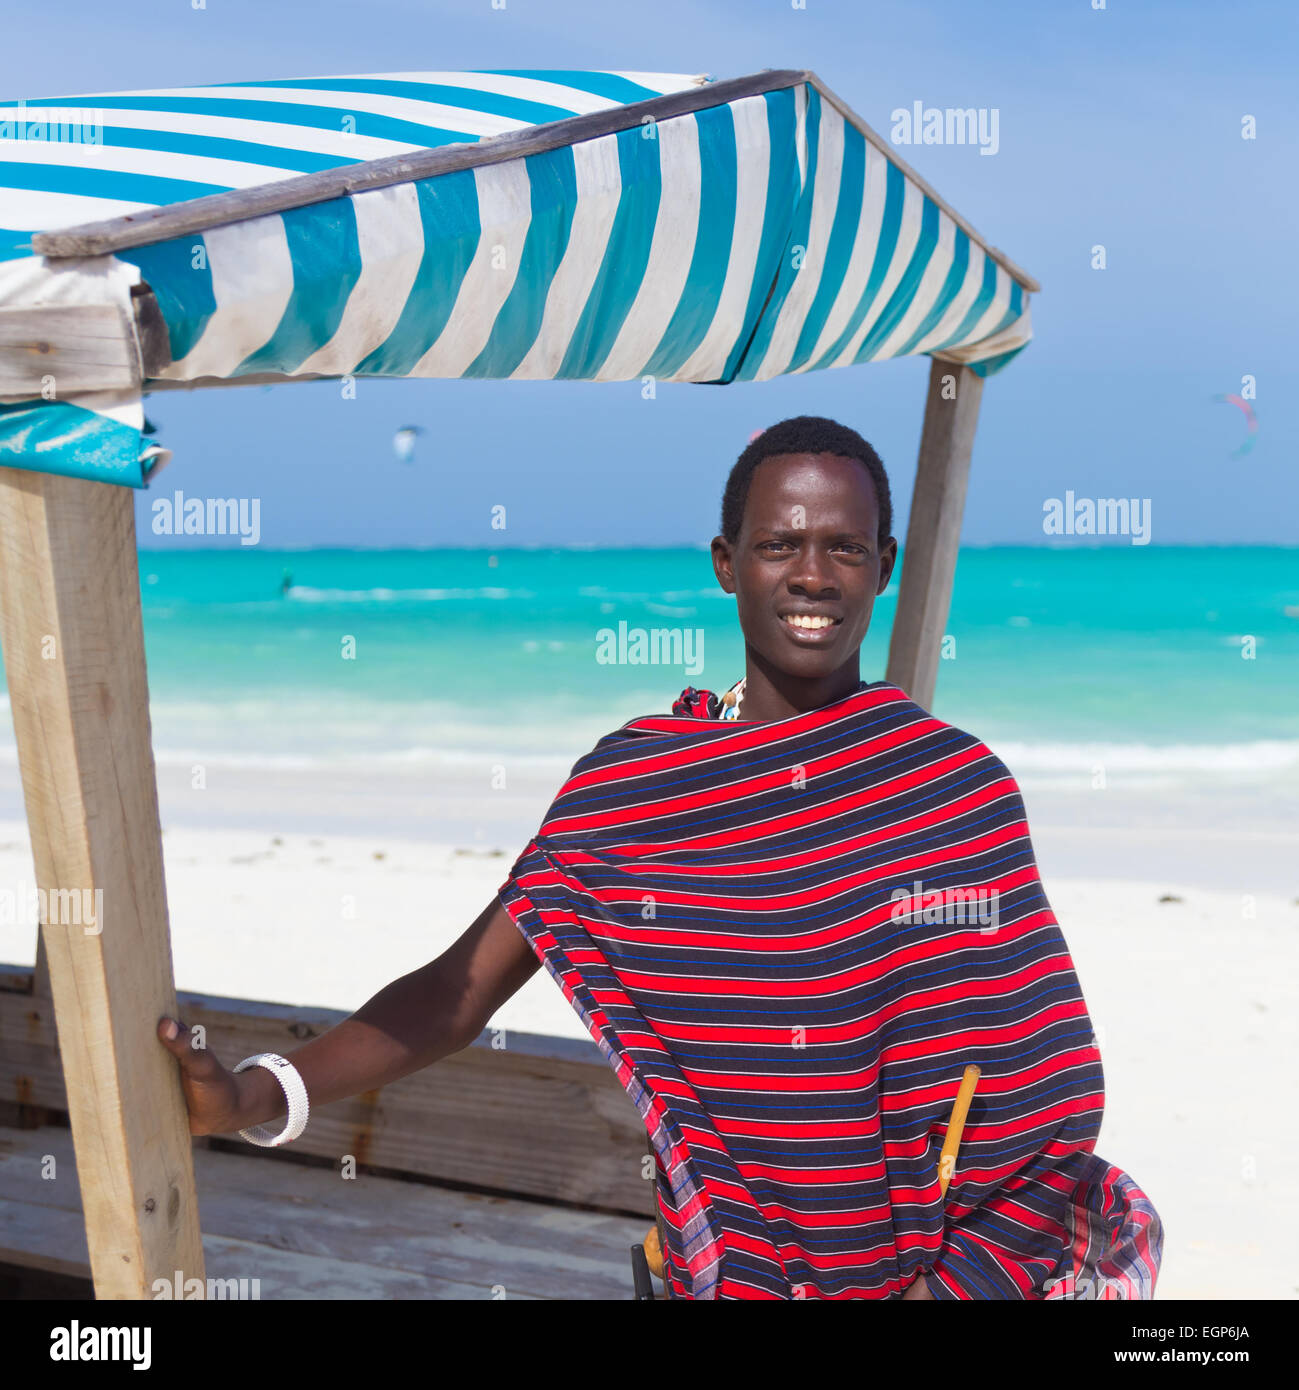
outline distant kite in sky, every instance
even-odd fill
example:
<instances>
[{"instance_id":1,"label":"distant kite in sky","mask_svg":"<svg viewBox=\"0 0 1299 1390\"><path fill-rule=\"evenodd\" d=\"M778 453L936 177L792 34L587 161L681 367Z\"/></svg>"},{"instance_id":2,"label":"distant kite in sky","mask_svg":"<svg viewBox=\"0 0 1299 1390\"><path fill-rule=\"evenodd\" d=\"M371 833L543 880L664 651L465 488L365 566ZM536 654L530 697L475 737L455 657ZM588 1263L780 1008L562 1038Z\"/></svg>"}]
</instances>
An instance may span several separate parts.
<instances>
[{"instance_id":1,"label":"distant kite in sky","mask_svg":"<svg viewBox=\"0 0 1299 1390\"><path fill-rule=\"evenodd\" d=\"M422 426L406 425L398 429L393 436L393 447L396 457L405 464L413 461L416 438L426 432Z\"/></svg>"},{"instance_id":2,"label":"distant kite in sky","mask_svg":"<svg viewBox=\"0 0 1299 1390\"><path fill-rule=\"evenodd\" d=\"M1231 458L1240 458L1249 453L1253 446L1258 429L1257 417L1250 404L1239 395L1231 394L1219 394L1214 396L1214 401L1229 403L1237 407L1245 417L1247 428L1247 435L1242 445L1231 454Z\"/></svg>"}]
</instances>

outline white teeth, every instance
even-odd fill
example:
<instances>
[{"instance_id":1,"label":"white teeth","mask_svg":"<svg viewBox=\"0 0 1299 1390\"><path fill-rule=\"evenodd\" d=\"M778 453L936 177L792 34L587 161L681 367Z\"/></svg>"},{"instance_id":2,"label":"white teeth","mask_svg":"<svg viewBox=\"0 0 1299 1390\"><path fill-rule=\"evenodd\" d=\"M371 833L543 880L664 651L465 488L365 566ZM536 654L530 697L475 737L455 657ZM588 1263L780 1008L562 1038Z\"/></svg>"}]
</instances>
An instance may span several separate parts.
<instances>
[{"instance_id":1,"label":"white teeth","mask_svg":"<svg viewBox=\"0 0 1299 1390\"><path fill-rule=\"evenodd\" d=\"M834 620L829 617L801 615L793 615L783 619L789 624L796 627L812 630L824 629L833 625Z\"/></svg>"}]
</instances>

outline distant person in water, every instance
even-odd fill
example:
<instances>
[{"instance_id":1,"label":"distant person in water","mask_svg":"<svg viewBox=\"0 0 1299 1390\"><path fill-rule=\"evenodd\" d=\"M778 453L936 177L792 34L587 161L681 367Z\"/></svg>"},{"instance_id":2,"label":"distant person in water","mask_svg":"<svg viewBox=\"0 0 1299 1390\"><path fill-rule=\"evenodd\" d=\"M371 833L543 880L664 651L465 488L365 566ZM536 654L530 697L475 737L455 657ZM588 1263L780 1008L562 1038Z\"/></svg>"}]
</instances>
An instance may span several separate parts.
<instances>
[{"instance_id":1,"label":"distant person in water","mask_svg":"<svg viewBox=\"0 0 1299 1390\"><path fill-rule=\"evenodd\" d=\"M287 596L293 585L293 581L291 573L286 567L282 573L282 578L280 584L280 590L281 596Z\"/></svg>"},{"instance_id":2,"label":"distant person in water","mask_svg":"<svg viewBox=\"0 0 1299 1390\"><path fill-rule=\"evenodd\" d=\"M159 1037L180 1063L192 1134L246 1133L294 1108L282 1137L299 1134L311 1108L380 1087L470 1044L542 963L563 990L639 1110L653 1149L668 1296L683 1299L1139 1299L1152 1295L1162 1236L1154 1207L1129 1177L1093 1155L1104 1105L1100 1054L1071 959L1038 872L1022 798L1010 769L979 739L936 718L888 680L862 681L859 650L897 560L888 479L870 443L832 420L798 416L753 438L729 473L711 559L720 588L733 596L745 647L745 674L723 694L687 687L670 708L623 723L580 759L496 896L450 950L383 989L355 1014L274 1064L231 1073L177 1021L159 1020ZM940 1157L962 1076L970 1064L982 1072L955 1160Z\"/></svg>"}]
</instances>

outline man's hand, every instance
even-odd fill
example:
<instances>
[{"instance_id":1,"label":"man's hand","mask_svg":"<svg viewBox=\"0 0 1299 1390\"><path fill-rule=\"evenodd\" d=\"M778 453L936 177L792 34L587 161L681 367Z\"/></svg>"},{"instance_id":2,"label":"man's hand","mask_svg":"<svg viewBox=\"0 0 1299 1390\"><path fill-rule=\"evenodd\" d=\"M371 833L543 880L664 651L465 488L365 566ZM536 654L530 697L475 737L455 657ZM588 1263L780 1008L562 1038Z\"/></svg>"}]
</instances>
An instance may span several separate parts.
<instances>
[{"instance_id":1,"label":"man's hand","mask_svg":"<svg viewBox=\"0 0 1299 1390\"><path fill-rule=\"evenodd\" d=\"M197 1136L231 1133L240 1127L240 1116L243 1075L228 1071L210 1050L193 1046L194 1032L178 1021L165 1016L157 1021L157 1035L160 1042L179 1061L182 1086L189 1117L190 1134Z\"/></svg>"},{"instance_id":2,"label":"man's hand","mask_svg":"<svg viewBox=\"0 0 1299 1390\"><path fill-rule=\"evenodd\" d=\"M902 1300L921 1301L937 1301L929 1289L923 1270L915 1278L902 1295Z\"/></svg>"}]
</instances>

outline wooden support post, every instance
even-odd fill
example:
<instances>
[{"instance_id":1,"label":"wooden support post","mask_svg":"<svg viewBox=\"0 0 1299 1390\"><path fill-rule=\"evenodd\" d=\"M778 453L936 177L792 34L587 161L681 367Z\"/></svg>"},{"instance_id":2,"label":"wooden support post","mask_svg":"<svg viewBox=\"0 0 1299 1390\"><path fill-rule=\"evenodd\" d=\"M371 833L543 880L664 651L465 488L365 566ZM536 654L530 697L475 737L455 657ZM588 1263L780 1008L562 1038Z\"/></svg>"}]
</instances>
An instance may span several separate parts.
<instances>
[{"instance_id":1,"label":"wooden support post","mask_svg":"<svg viewBox=\"0 0 1299 1390\"><path fill-rule=\"evenodd\" d=\"M53 1019L53 1009L48 960L41 926L37 932L36 954L32 974L31 991L27 1005L27 1025L29 1032L39 1028L43 1021ZM17 1121L19 1129L40 1128L50 1122L51 1112L35 1101L33 1079L29 1074L19 1077L17 1088Z\"/></svg>"},{"instance_id":2,"label":"wooden support post","mask_svg":"<svg viewBox=\"0 0 1299 1390\"><path fill-rule=\"evenodd\" d=\"M97 1299L150 1299L156 1279L204 1278L188 1120L175 1062L155 1038L156 1020L175 1006L141 620L132 489L22 470L0 469L0 627L38 888L42 891L42 927Z\"/></svg>"},{"instance_id":3,"label":"wooden support post","mask_svg":"<svg viewBox=\"0 0 1299 1390\"><path fill-rule=\"evenodd\" d=\"M950 606L974 436L984 380L967 366L932 360L918 463L903 559L897 608L891 635L886 678L924 709L932 708L942 640Z\"/></svg>"},{"instance_id":4,"label":"wooden support post","mask_svg":"<svg viewBox=\"0 0 1299 1390\"><path fill-rule=\"evenodd\" d=\"M36 953L33 971L32 996L41 1000L51 1000L52 996L50 983L48 958L43 937L43 929L38 927Z\"/></svg>"}]
</instances>

